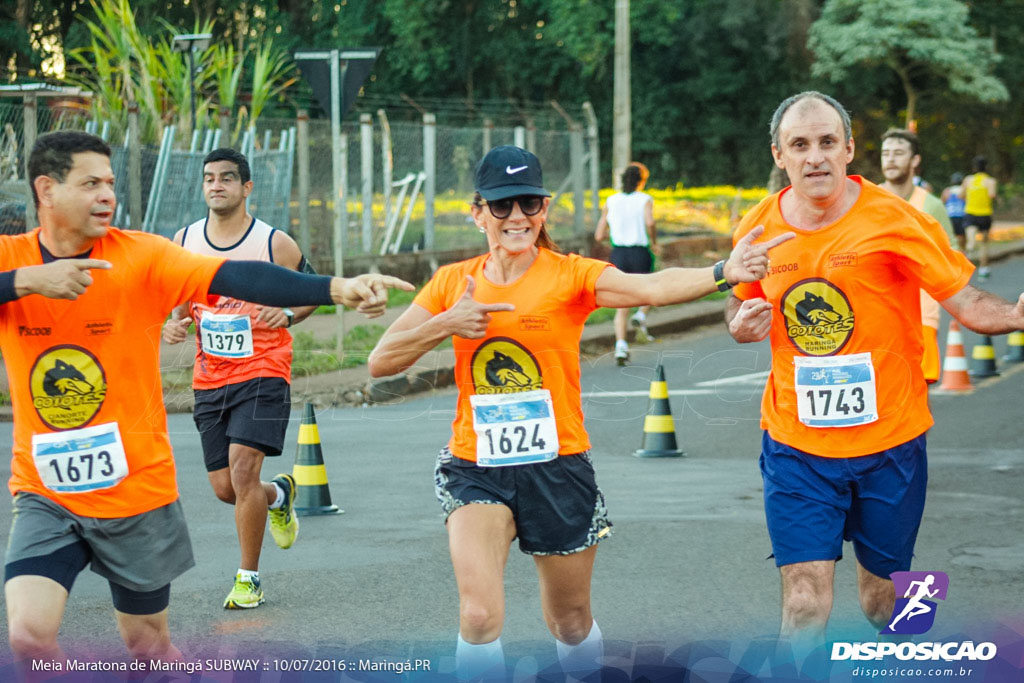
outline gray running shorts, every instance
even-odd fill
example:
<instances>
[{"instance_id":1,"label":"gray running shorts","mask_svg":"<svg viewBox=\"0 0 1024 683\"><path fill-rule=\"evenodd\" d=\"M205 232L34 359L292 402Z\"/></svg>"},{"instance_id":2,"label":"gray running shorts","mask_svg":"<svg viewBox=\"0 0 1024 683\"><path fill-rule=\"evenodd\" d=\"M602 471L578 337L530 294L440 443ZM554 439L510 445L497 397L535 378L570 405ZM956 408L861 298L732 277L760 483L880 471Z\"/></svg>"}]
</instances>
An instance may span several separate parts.
<instances>
[{"instance_id":1,"label":"gray running shorts","mask_svg":"<svg viewBox=\"0 0 1024 683\"><path fill-rule=\"evenodd\" d=\"M35 557L46 556L75 543L84 542L91 552L91 570L111 582L138 592L154 591L163 587L195 564L190 540L181 504L177 501L147 512L125 518L99 518L78 516L45 497L31 493L20 493L15 496L13 505L14 513L5 559L6 565Z\"/></svg>"}]
</instances>

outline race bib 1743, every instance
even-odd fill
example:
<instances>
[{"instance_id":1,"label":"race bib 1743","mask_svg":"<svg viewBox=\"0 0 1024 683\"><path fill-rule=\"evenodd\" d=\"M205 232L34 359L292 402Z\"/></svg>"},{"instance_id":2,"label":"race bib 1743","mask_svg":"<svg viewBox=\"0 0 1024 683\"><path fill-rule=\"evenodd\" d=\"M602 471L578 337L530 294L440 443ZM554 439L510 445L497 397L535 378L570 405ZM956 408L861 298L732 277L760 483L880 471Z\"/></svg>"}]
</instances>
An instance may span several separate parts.
<instances>
[{"instance_id":1,"label":"race bib 1743","mask_svg":"<svg viewBox=\"0 0 1024 683\"><path fill-rule=\"evenodd\" d=\"M795 385L799 420L808 427L849 427L871 423L878 420L875 375L870 352L824 357L795 357Z\"/></svg>"}]
</instances>

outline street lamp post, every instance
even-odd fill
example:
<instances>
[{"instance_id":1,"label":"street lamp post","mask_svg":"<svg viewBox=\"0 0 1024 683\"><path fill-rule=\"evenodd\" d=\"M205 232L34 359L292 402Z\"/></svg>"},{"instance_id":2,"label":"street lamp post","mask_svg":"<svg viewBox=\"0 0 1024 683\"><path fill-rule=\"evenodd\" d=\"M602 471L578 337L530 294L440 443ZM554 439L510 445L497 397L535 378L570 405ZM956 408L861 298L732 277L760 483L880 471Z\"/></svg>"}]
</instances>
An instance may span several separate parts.
<instances>
[{"instance_id":1,"label":"street lamp post","mask_svg":"<svg viewBox=\"0 0 1024 683\"><path fill-rule=\"evenodd\" d=\"M208 49L213 34L207 33L199 34L181 34L173 36L173 51L186 52L188 61L190 84L191 117L190 121L192 130L196 130L196 109L194 79L195 73L194 52Z\"/></svg>"}]
</instances>

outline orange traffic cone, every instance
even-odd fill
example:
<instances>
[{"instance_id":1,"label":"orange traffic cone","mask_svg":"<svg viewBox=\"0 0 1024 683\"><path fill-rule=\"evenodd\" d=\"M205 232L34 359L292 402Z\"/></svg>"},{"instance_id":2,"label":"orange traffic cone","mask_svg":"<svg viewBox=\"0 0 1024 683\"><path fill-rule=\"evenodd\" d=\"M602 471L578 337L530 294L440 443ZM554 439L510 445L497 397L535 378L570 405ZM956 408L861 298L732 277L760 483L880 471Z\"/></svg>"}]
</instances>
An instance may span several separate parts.
<instances>
[{"instance_id":1,"label":"orange traffic cone","mask_svg":"<svg viewBox=\"0 0 1024 683\"><path fill-rule=\"evenodd\" d=\"M950 391L971 391L972 387L965 355L962 332L956 320L951 320L947 340L947 344L940 389Z\"/></svg>"}]
</instances>

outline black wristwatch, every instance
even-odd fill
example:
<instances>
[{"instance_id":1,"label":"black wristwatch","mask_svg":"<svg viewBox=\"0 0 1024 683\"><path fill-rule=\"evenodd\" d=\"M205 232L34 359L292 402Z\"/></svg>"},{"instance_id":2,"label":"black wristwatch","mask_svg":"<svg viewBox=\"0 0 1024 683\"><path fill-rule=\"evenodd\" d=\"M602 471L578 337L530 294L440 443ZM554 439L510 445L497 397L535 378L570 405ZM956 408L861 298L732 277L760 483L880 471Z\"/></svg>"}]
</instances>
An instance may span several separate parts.
<instances>
[{"instance_id":1,"label":"black wristwatch","mask_svg":"<svg viewBox=\"0 0 1024 683\"><path fill-rule=\"evenodd\" d=\"M288 308L283 308L282 311L287 319L287 323L286 327L291 327L294 321L295 312Z\"/></svg>"},{"instance_id":2,"label":"black wristwatch","mask_svg":"<svg viewBox=\"0 0 1024 683\"><path fill-rule=\"evenodd\" d=\"M718 291L723 292L729 291L734 286L726 280L724 273L725 260L719 260L714 266L713 275Z\"/></svg>"}]
</instances>

